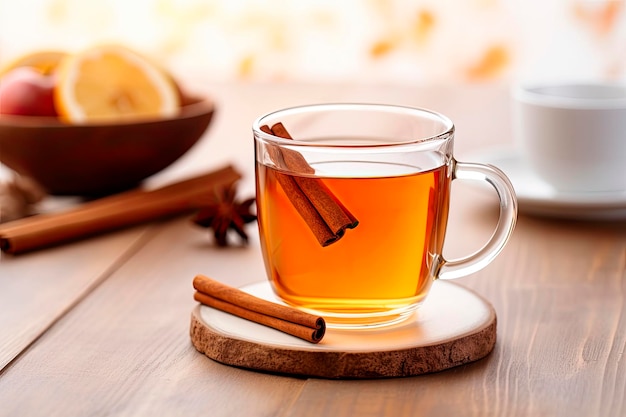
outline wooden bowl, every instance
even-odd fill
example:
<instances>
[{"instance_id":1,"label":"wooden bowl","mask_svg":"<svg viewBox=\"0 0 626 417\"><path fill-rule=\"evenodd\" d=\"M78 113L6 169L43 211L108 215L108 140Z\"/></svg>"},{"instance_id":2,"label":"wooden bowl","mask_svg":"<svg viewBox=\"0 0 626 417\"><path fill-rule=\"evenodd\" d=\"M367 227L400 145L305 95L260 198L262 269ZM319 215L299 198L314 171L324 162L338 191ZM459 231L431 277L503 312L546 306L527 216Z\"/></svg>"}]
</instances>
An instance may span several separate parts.
<instances>
[{"instance_id":1,"label":"wooden bowl","mask_svg":"<svg viewBox=\"0 0 626 417\"><path fill-rule=\"evenodd\" d=\"M210 100L194 98L186 99L178 116L171 118L136 121L130 122L75 125L64 124L56 118L0 115L0 162L21 175L29 177L38 182L49 194L96 196L110 194L137 186L142 180L162 170L174 162L194 145L207 129L214 114L214 105Z\"/></svg>"}]
</instances>

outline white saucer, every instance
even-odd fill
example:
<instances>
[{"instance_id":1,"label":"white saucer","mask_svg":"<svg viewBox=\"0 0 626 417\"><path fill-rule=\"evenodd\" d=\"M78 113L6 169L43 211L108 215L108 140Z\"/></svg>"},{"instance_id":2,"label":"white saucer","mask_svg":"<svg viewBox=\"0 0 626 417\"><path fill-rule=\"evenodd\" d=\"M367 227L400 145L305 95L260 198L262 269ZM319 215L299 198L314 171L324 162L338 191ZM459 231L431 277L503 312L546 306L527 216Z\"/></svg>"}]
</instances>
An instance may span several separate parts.
<instances>
[{"instance_id":1,"label":"white saucer","mask_svg":"<svg viewBox=\"0 0 626 417\"><path fill-rule=\"evenodd\" d=\"M594 192L582 193L560 192L545 182L534 173L513 147L497 147L472 154L466 158L467 161L487 163L498 167L509 177L516 191L520 212L531 214L554 217L589 220L626 220L626 190L615 192Z\"/></svg>"}]
</instances>

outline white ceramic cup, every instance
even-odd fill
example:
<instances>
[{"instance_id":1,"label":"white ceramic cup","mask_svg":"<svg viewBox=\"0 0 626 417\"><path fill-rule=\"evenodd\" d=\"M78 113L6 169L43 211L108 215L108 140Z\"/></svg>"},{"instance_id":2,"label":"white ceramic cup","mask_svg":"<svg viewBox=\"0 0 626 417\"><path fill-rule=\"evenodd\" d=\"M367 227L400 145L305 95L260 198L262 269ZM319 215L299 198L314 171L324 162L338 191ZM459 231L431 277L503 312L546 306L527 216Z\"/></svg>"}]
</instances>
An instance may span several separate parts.
<instances>
[{"instance_id":1,"label":"white ceramic cup","mask_svg":"<svg viewBox=\"0 0 626 417\"><path fill-rule=\"evenodd\" d=\"M626 85L594 83L578 84L519 84L513 88L513 132L522 156L542 179L560 192L613 192L626 190Z\"/></svg>"}]
</instances>

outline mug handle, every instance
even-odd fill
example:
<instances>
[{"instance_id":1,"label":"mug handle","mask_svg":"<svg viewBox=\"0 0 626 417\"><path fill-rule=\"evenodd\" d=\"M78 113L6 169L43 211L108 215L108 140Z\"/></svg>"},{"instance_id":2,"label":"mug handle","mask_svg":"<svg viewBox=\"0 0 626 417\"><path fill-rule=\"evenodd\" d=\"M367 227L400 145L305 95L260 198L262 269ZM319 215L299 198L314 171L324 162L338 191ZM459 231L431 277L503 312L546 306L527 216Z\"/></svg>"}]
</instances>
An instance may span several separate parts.
<instances>
[{"instance_id":1,"label":"mug handle","mask_svg":"<svg viewBox=\"0 0 626 417\"><path fill-rule=\"evenodd\" d=\"M517 201L514 189L509 179L500 169L490 165L460 162L453 160L453 172L452 179L485 181L495 188L499 198L500 208L498 223L494 232L489 240L481 249L470 255L459 259L447 260L441 257L436 275L436 279L454 279L471 274L487 266L502 250L513 232L517 219Z\"/></svg>"}]
</instances>

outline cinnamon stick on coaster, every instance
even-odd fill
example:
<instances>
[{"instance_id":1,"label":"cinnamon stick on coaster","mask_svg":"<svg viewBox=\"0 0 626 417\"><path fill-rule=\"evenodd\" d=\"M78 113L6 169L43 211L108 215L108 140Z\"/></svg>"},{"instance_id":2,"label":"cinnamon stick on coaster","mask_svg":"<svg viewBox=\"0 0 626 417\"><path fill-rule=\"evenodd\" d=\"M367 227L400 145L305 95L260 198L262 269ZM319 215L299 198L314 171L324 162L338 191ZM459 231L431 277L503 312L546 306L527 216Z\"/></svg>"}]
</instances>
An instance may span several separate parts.
<instances>
[{"instance_id":1,"label":"cinnamon stick on coaster","mask_svg":"<svg viewBox=\"0 0 626 417\"><path fill-rule=\"evenodd\" d=\"M339 240L344 234L347 228L354 228L358 225L358 221L325 184L321 179L297 175L293 176L277 172L277 180L294 206L316 237L322 246L327 246ZM303 174L313 174L315 170L308 163L300 153L289 149L282 149L269 145L268 150L273 161L279 166L283 166L291 171ZM293 139L281 122L270 127L266 125L260 127L263 132L287 139Z\"/></svg>"},{"instance_id":2,"label":"cinnamon stick on coaster","mask_svg":"<svg viewBox=\"0 0 626 417\"><path fill-rule=\"evenodd\" d=\"M293 308L268 301L254 296L240 290L219 282L203 275L197 275L192 282L196 291L194 295L195 300L205 305L278 330L300 338L312 343L319 343L324 336L326 327L324 319Z\"/></svg>"},{"instance_id":3,"label":"cinnamon stick on coaster","mask_svg":"<svg viewBox=\"0 0 626 417\"><path fill-rule=\"evenodd\" d=\"M91 201L63 212L42 214L17 220L0 225L0 249L7 253L16 254L37 249L128 226L190 211L211 203L214 195L211 190L232 185L242 176L230 165L217 170L150 191L137 189Z\"/></svg>"}]
</instances>

